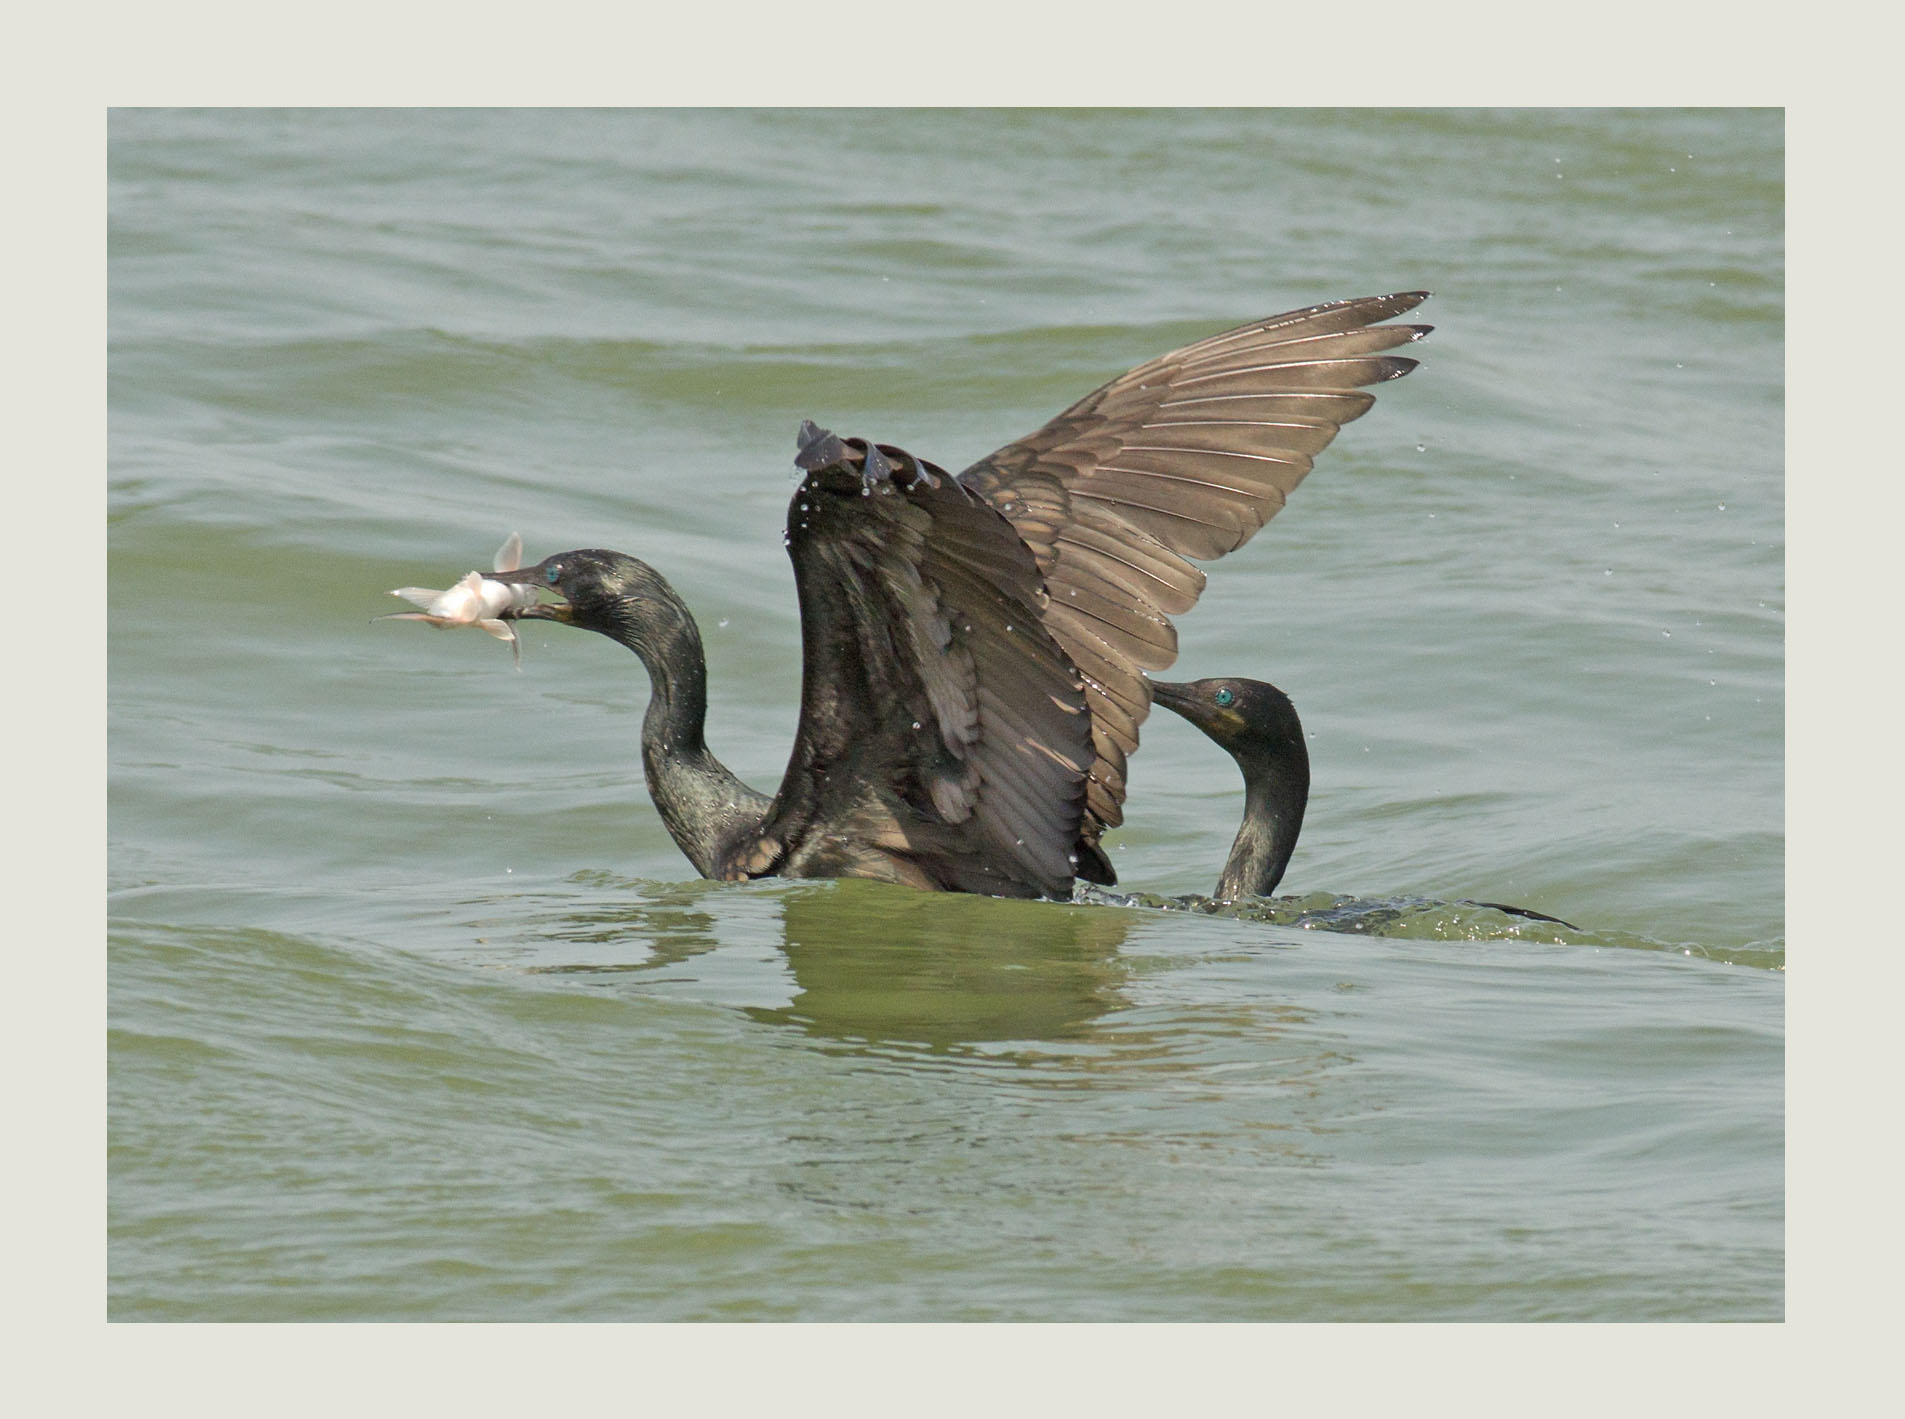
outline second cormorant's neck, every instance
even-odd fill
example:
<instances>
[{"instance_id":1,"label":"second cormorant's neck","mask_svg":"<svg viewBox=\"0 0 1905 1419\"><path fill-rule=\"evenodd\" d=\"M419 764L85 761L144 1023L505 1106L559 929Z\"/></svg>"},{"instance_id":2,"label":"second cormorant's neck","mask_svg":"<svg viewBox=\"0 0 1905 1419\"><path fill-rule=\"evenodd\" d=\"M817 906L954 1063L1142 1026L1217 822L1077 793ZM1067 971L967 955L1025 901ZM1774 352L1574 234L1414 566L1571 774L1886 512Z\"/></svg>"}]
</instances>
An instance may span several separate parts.
<instances>
[{"instance_id":1,"label":"second cormorant's neck","mask_svg":"<svg viewBox=\"0 0 1905 1419\"><path fill-rule=\"evenodd\" d=\"M1299 731L1271 750L1251 747L1235 754L1246 782L1245 814L1213 896L1227 902L1247 895L1268 896L1274 892L1295 848L1307 803L1310 775L1307 751Z\"/></svg>"},{"instance_id":2,"label":"second cormorant's neck","mask_svg":"<svg viewBox=\"0 0 1905 1419\"><path fill-rule=\"evenodd\" d=\"M759 830L771 801L744 784L709 752L704 737L707 703L706 657L697 625L683 601L657 573L641 592L618 601L603 632L635 652L648 670L652 692L642 728L642 760L649 793L673 839L702 876L711 878L719 851L735 841Z\"/></svg>"}]
</instances>

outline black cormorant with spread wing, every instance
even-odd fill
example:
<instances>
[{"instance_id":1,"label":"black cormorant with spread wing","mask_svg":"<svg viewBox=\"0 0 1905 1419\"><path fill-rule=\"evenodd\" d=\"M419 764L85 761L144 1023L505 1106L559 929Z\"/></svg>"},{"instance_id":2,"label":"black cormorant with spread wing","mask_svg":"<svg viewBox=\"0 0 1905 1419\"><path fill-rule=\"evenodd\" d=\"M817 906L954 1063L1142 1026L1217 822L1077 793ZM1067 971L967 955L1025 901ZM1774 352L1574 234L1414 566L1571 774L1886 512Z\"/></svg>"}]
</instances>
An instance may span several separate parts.
<instances>
[{"instance_id":1,"label":"black cormorant with spread wing","mask_svg":"<svg viewBox=\"0 0 1905 1419\"><path fill-rule=\"evenodd\" d=\"M1417 361L1385 352L1426 336L1430 326L1380 324L1419 305L1426 291L1329 303L1253 322L1160 357L1104 385L1040 428L955 476L900 449L803 426L787 532L802 614L803 668L799 724L789 766L772 799L740 783L705 747L706 659L693 616L653 568L615 551L573 550L491 580L548 587L563 599L519 612L597 631L636 651L653 683L641 741L648 788L671 835L704 877L853 876L1004 896L1070 897L1073 876L1108 885L1116 879L1098 841L1122 820L1126 764L1151 703L1145 671L1168 668L1177 654L1172 615L1191 609L1205 581L1190 559L1212 560L1240 547L1275 513L1337 431L1374 403L1364 387L1408 374Z\"/></svg>"}]
</instances>

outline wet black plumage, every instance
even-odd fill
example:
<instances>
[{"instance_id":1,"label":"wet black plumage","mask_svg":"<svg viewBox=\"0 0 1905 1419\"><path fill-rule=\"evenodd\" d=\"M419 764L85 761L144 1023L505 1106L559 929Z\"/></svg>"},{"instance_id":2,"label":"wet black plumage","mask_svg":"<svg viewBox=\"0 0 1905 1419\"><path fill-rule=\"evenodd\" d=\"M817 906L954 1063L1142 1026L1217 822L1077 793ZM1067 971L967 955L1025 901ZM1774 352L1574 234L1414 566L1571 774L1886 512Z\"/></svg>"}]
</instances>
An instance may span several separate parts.
<instances>
[{"instance_id":1,"label":"wet black plumage","mask_svg":"<svg viewBox=\"0 0 1905 1419\"><path fill-rule=\"evenodd\" d=\"M598 631L635 650L647 666L654 691L642 734L650 794L675 839L703 876L867 876L945 890L1069 897L1073 875L1108 884L1115 880L1098 839L1122 820L1126 762L1151 703L1145 671L1168 668L1177 653L1171 617L1194 605L1205 577L1192 563L1234 551L1275 513L1337 431L1374 402L1363 387L1407 374L1417 361L1383 352L1423 337L1430 327L1380 324L1427 298L1415 292L1315 306L1220 333L1134 369L956 477L899 449L803 426L797 464L806 473L789 507L787 543L799 588L803 643L802 711L787 772L771 800L740 783L705 749L705 658L691 615L657 572L631 557L598 549L564 553L494 580L550 586L565 602L524 612Z\"/></svg>"}]
</instances>

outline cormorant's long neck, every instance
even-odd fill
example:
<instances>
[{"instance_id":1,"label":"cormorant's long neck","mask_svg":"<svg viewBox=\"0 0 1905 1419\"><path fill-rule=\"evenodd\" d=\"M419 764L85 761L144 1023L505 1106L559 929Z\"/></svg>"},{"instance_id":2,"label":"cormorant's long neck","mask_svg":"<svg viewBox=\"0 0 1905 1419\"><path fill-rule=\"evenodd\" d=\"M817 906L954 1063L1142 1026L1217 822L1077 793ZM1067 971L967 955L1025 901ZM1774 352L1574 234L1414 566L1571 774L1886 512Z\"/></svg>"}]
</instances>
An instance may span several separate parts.
<instances>
[{"instance_id":1,"label":"cormorant's long neck","mask_svg":"<svg viewBox=\"0 0 1905 1419\"><path fill-rule=\"evenodd\" d=\"M1246 895L1269 896L1274 892L1294 850L1306 808L1310 779L1308 756L1299 733L1272 751L1256 746L1234 755L1243 771L1246 788L1245 814L1214 893L1216 900L1229 902Z\"/></svg>"},{"instance_id":2,"label":"cormorant's long neck","mask_svg":"<svg viewBox=\"0 0 1905 1419\"><path fill-rule=\"evenodd\" d=\"M707 701L705 651L692 613L658 574L642 591L619 602L605 632L638 654L649 673L652 690L642 729L642 759L649 793L672 837L701 875L710 878L720 848L759 829L771 800L746 786L708 751L704 738Z\"/></svg>"}]
</instances>

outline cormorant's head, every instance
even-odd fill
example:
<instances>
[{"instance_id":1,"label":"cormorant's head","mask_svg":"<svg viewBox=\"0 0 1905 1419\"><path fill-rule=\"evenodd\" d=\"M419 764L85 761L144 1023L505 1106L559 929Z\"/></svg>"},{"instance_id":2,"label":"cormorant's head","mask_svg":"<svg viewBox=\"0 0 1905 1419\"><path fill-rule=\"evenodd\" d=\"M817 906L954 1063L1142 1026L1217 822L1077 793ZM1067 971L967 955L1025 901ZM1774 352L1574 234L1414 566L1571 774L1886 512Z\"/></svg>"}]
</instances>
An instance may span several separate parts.
<instances>
[{"instance_id":1,"label":"cormorant's head","mask_svg":"<svg viewBox=\"0 0 1905 1419\"><path fill-rule=\"evenodd\" d=\"M1212 678L1191 682L1151 681L1152 698L1190 721L1234 755L1269 756L1286 759L1299 758L1307 765L1307 752L1301 724L1290 698L1274 685L1255 680L1235 678Z\"/></svg>"},{"instance_id":2,"label":"cormorant's head","mask_svg":"<svg viewBox=\"0 0 1905 1419\"><path fill-rule=\"evenodd\" d=\"M581 549L555 554L534 565L511 571L482 573L487 579L507 584L535 586L554 593L560 601L538 603L514 614L521 619L545 619L612 634L615 627L626 619L630 603L651 595L660 577L644 563L620 553L602 549Z\"/></svg>"}]
</instances>

